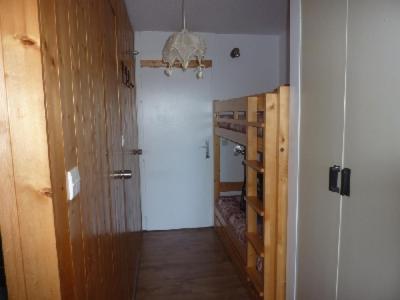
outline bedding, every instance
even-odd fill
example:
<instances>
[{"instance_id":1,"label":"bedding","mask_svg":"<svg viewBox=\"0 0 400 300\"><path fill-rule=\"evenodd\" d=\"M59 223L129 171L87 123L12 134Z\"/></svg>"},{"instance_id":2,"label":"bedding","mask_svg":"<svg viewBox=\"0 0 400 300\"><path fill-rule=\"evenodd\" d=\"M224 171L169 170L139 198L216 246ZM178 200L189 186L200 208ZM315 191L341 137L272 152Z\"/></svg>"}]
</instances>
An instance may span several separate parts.
<instances>
[{"instance_id":1,"label":"bedding","mask_svg":"<svg viewBox=\"0 0 400 300\"><path fill-rule=\"evenodd\" d=\"M227 224L231 225L234 230L235 236L240 242L240 243L244 249L246 246L246 239L245 235L246 231L246 214L240 208L240 195L233 196L220 196L220 197L217 203L217 209L221 214ZM257 256L256 268L259 272L263 272L263 258ZM258 233L262 235L262 222L257 222L258 226Z\"/></svg>"}]
</instances>

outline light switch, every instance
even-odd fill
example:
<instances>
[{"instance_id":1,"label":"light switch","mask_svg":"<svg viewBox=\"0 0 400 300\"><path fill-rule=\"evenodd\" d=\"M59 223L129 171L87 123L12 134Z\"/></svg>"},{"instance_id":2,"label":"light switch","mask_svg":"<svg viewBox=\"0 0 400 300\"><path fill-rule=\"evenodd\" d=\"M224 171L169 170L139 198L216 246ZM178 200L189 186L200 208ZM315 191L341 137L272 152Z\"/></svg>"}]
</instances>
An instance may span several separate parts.
<instances>
[{"instance_id":1,"label":"light switch","mask_svg":"<svg viewBox=\"0 0 400 300\"><path fill-rule=\"evenodd\" d=\"M67 194L68 200L72 200L79 194L80 190L80 176L79 171L77 167L74 168L67 172Z\"/></svg>"}]
</instances>

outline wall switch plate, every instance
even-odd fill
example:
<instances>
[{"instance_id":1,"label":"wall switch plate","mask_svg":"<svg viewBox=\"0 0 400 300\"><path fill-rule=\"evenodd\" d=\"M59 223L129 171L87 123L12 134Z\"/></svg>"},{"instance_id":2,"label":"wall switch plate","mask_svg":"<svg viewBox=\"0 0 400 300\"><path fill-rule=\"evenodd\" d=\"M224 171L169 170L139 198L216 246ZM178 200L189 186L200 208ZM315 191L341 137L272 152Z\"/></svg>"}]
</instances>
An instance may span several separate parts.
<instances>
[{"instance_id":1,"label":"wall switch plate","mask_svg":"<svg viewBox=\"0 0 400 300\"><path fill-rule=\"evenodd\" d=\"M79 171L77 167L74 168L67 172L67 197L69 201L73 200L79 194L80 190L80 176Z\"/></svg>"}]
</instances>

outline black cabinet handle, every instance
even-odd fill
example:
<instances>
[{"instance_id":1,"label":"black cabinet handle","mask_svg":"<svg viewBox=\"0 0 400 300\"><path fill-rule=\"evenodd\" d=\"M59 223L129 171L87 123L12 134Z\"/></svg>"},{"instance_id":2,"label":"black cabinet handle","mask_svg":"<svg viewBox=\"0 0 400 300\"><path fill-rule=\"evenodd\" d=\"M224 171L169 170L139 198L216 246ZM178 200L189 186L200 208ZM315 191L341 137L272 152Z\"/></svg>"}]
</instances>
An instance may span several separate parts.
<instances>
[{"instance_id":1,"label":"black cabinet handle","mask_svg":"<svg viewBox=\"0 0 400 300\"><path fill-rule=\"evenodd\" d=\"M342 167L335 165L329 168L329 190L336 193L339 193L338 180L338 176Z\"/></svg>"},{"instance_id":2,"label":"black cabinet handle","mask_svg":"<svg viewBox=\"0 0 400 300\"><path fill-rule=\"evenodd\" d=\"M341 172L341 189L340 194L346 196L350 196L350 186L351 180L350 182L351 173L351 169L347 168L344 168Z\"/></svg>"}]
</instances>

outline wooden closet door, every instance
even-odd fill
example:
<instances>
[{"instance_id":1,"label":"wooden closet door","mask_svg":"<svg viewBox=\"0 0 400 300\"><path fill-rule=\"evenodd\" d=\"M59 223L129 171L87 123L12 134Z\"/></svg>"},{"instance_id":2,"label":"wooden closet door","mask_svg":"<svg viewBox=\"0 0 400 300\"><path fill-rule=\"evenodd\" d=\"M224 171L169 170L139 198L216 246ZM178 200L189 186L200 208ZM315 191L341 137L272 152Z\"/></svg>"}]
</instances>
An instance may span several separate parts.
<instances>
[{"instance_id":1,"label":"wooden closet door","mask_svg":"<svg viewBox=\"0 0 400 300\"><path fill-rule=\"evenodd\" d=\"M138 132L135 87L131 86L122 85L121 90L123 113L123 127L124 145L123 149L124 155L124 168L132 171L132 178L124 180L124 186L126 201L126 217L127 235L130 249L129 258L129 272L134 280L132 282L131 287L135 290L134 284L137 280L136 276L139 265L139 256L141 241L141 231L142 227L141 210L140 185L140 177L138 143ZM135 86L135 80L134 75L135 73L133 53L133 32L126 27L124 38L125 42L125 54L122 60L125 63L131 78L130 83Z\"/></svg>"},{"instance_id":2,"label":"wooden closet door","mask_svg":"<svg viewBox=\"0 0 400 300\"><path fill-rule=\"evenodd\" d=\"M138 126L137 113L136 94L135 71L135 61L132 55L130 55L126 61L131 77L131 82L134 86L126 89L126 96L124 100L124 135L125 139L124 150L124 163L129 169L133 171L133 175L132 179L126 182L126 194L129 201L129 212L127 220L127 224L128 232L136 234L142 230L141 208L140 185L140 177L139 158L141 154L141 149L139 149L138 138ZM132 31L128 29L126 38L127 44L127 49L128 53L133 53L134 49L134 35Z\"/></svg>"},{"instance_id":3,"label":"wooden closet door","mask_svg":"<svg viewBox=\"0 0 400 300\"><path fill-rule=\"evenodd\" d=\"M328 187L328 173L329 167L335 164L340 165L342 160L342 137L344 114L343 102L344 98L344 90L346 18L346 0L303 0L302 5L303 20L302 37L302 69L301 132L299 200L298 259L298 271L297 300L335 300L340 202L340 194L329 192Z\"/></svg>"},{"instance_id":4,"label":"wooden closet door","mask_svg":"<svg viewBox=\"0 0 400 300\"><path fill-rule=\"evenodd\" d=\"M132 172L132 177L124 180L125 206L126 230L124 241L126 243L125 260L126 272L129 282L127 282L128 292L131 299L135 289L135 284L137 280L137 273L139 265L139 254L141 239L141 216L140 193L140 177L138 149L138 137L135 94L135 77L134 58L133 53L134 35L131 29L128 16L121 5L118 21L117 37L118 41L119 79L119 94L121 106L123 141L123 159L124 169Z\"/></svg>"},{"instance_id":5,"label":"wooden closet door","mask_svg":"<svg viewBox=\"0 0 400 300\"><path fill-rule=\"evenodd\" d=\"M116 11L107 0L106 0L104 12L104 41L106 41L104 45L104 73L105 95L106 120L107 134L107 148L110 173L115 173L123 170L122 133L122 125L121 106L119 94L119 73L117 49L116 20ZM124 238L126 230L124 188L122 179L115 178L110 180L111 206L110 218L112 226L113 240L113 288L115 299L128 299L127 292L127 275L125 271L127 266L125 252L126 254L126 243Z\"/></svg>"},{"instance_id":6,"label":"wooden closet door","mask_svg":"<svg viewBox=\"0 0 400 300\"><path fill-rule=\"evenodd\" d=\"M347 95L345 155L345 166L352 169L351 182L351 196L343 199L343 214L340 262L339 292L338 299L345 300L361 299L366 300L379 300L400 299L400 148L400 87L400 39L398 31L400 27L400 2L396 0L375 1L371 0L358 1L350 0L349 13L348 91Z\"/></svg>"}]
</instances>

